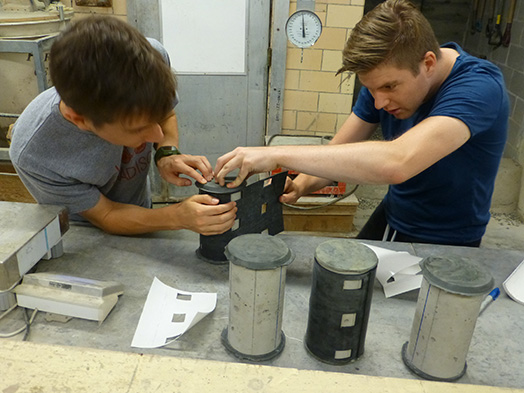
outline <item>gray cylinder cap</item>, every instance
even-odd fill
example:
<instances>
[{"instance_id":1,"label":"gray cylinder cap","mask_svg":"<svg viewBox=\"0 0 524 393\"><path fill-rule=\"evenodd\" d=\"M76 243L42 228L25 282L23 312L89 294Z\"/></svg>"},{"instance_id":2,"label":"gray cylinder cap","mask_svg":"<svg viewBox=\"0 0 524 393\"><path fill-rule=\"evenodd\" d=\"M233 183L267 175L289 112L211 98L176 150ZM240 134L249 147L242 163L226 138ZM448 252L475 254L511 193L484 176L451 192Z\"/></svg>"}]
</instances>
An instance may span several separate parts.
<instances>
[{"instance_id":1,"label":"gray cylinder cap","mask_svg":"<svg viewBox=\"0 0 524 393\"><path fill-rule=\"evenodd\" d=\"M490 273L485 269L472 261L468 259L459 257L428 257L420 262L424 278L431 284L449 292L455 293L468 296L474 296L488 293L494 287L494 280Z\"/></svg>"},{"instance_id":2,"label":"gray cylinder cap","mask_svg":"<svg viewBox=\"0 0 524 393\"><path fill-rule=\"evenodd\" d=\"M245 181L237 187L231 188L226 187L226 185L222 186L214 181L210 181L204 184L197 182L194 183L198 188L206 193L211 194L231 194L239 191L245 188L246 184ZM226 184L230 182L235 179L230 179L226 178Z\"/></svg>"},{"instance_id":3,"label":"gray cylinder cap","mask_svg":"<svg viewBox=\"0 0 524 393\"><path fill-rule=\"evenodd\" d=\"M288 265L294 260L295 256L284 241L276 237L263 234L245 234L232 239L225 248L225 254L230 262L236 265L255 270L268 270L283 266Z\"/></svg>"},{"instance_id":4,"label":"gray cylinder cap","mask_svg":"<svg viewBox=\"0 0 524 393\"><path fill-rule=\"evenodd\" d=\"M378 259L375 253L368 247L356 241L347 239L334 239L322 243L316 248L315 255L316 261L323 267L333 272L343 274L362 274L371 270L376 267L378 263Z\"/></svg>"}]
</instances>

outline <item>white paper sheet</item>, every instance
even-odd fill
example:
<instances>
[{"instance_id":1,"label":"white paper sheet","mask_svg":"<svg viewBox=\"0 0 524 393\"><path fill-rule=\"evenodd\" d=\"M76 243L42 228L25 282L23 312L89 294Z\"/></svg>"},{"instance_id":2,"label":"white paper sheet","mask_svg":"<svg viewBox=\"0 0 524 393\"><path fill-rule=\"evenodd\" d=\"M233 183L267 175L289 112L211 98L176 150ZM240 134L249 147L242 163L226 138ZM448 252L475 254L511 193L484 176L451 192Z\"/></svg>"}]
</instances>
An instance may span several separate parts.
<instances>
[{"instance_id":1,"label":"white paper sheet","mask_svg":"<svg viewBox=\"0 0 524 393\"><path fill-rule=\"evenodd\" d=\"M504 281L503 286L504 289L508 295L510 297L517 302L524 305L524 259L508 278Z\"/></svg>"},{"instance_id":2,"label":"white paper sheet","mask_svg":"<svg viewBox=\"0 0 524 393\"><path fill-rule=\"evenodd\" d=\"M156 348L169 344L175 340L215 309L217 300L217 293L200 293L186 292L167 286L155 277L147 297L131 346L141 348Z\"/></svg>"},{"instance_id":3,"label":"white paper sheet","mask_svg":"<svg viewBox=\"0 0 524 393\"><path fill-rule=\"evenodd\" d=\"M419 264L422 258L414 256L406 252L400 252L391 250L362 243L375 252L379 260L377 268L376 276L383 287L385 297L387 298L416 289L420 288L423 277L419 274L421 271Z\"/></svg>"}]
</instances>

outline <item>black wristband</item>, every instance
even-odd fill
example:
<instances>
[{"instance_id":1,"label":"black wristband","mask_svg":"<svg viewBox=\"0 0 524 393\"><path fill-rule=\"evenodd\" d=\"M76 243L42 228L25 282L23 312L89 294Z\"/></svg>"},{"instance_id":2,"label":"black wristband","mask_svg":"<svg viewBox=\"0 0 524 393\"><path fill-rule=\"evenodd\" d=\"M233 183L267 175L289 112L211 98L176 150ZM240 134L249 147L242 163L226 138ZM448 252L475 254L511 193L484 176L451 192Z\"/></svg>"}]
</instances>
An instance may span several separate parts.
<instances>
[{"instance_id":1,"label":"black wristband","mask_svg":"<svg viewBox=\"0 0 524 393\"><path fill-rule=\"evenodd\" d=\"M181 153L176 146L162 146L157 149L155 154L154 157L155 165L158 165L158 162L161 158L173 155L180 155Z\"/></svg>"}]
</instances>

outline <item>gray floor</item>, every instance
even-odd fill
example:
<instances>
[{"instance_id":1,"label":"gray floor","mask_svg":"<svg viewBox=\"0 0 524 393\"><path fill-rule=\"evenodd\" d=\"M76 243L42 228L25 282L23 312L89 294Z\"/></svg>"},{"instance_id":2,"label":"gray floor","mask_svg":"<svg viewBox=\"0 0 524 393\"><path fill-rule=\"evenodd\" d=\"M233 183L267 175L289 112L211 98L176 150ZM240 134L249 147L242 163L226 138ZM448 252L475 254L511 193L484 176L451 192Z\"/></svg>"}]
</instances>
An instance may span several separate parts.
<instances>
[{"instance_id":1,"label":"gray floor","mask_svg":"<svg viewBox=\"0 0 524 393\"><path fill-rule=\"evenodd\" d=\"M482 242L482 247L495 248L502 248L520 250L524 250L524 224L517 214L513 213L509 214L493 214Z\"/></svg>"},{"instance_id":2,"label":"gray floor","mask_svg":"<svg viewBox=\"0 0 524 393\"><path fill-rule=\"evenodd\" d=\"M481 248L524 250L524 223L516 213L494 213L489 223L481 244ZM380 201L378 200L367 200L359 199L360 204L354 219L355 232L351 235L355 235L358 231L365 223L374 209Z\"/></svg>"}]
</instances>

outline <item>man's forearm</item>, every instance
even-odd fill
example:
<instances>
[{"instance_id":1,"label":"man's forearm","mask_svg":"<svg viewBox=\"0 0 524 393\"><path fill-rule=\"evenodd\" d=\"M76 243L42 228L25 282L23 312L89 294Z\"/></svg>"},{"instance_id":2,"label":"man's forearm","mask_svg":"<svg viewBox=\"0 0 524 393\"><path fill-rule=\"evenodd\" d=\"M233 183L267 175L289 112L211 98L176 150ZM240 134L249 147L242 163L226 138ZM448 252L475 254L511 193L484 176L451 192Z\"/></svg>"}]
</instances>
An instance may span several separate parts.
<instances>
[{"instance_id":1,"label":"man's forearm","mask_svg":"<svg viewBox=\"0 0 524 393\"><path fill-rule=\"evenodd\" d=\"M310 194L328 185L333 182L331 180L313 176L305 174L300 174L293 180L297 188L300 195L301 196L305 195Z\"/></svg>"},{"instance_id":2,"label":"man's forearm","mask_svg":"<svg viewBox=\"0 0 524 393\"><path fill-rule=\"evenodd\" d=\"M174 146L179 147L179 141L178 124L176 115L174 110L160 125L164 134L164 139L155 147L164 146Z\"/></svg>"},{"instance_id":3,"label":"man's forearm","mask_svg":"<svg viewBox=\"0 0 524 393\"><path fill-rule=\"evenodd\" d=\"M133 205L113 202L102 196L102 200L93 208L80 214L97 227L111 234L130 235L148 233L163 230L170 230L183 229L182 225L178 222L176 214L172 214L177 207L176 205L155 209L151 209Z\"/></svg>"}]
</instances>

